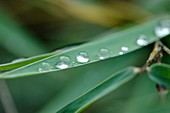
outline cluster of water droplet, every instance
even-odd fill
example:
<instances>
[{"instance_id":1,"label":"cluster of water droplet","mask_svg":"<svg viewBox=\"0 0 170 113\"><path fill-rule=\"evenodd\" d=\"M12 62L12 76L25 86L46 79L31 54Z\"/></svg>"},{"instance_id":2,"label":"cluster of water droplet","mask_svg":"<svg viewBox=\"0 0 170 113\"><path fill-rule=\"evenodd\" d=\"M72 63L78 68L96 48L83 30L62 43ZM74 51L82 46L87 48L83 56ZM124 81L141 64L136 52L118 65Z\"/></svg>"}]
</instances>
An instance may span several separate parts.
<instances>
[{"instance_id":1,"label":"cluster of water droplet","mask_svg":"<svg viewBox=\"0 0 170 113\"><path fill-rule=\"evenodd\" d=\"M170 34L170 20L163 20L159 23L161 24L155 28L154 31L156 36L159 37L163 37ZM55 66L58 69L65 69L71 67L75 62L72 61L70 57L66 56L61 56L57 62ZM90 61L90 59L87 52L83 52L83 51L79 53L78 54L75 58L77 63L82 63L80 64L86 63ZM107 49L105 48L103 48L98 51L98 55L97 55L99 60L101 60L109 58L111 56L111 52ZM148 45L148 36L144 34L143 34L139 35L139 36L136 41L136 44L140 46L144 46ZM53 69L53 68L49 63L43 62L39 68L38 70L41 72L43 72L48 71ZM124 46L120 47L119 55L123 55L125 53L129 51L129 47L127 46Z\"/></svg>"}]
</instances>

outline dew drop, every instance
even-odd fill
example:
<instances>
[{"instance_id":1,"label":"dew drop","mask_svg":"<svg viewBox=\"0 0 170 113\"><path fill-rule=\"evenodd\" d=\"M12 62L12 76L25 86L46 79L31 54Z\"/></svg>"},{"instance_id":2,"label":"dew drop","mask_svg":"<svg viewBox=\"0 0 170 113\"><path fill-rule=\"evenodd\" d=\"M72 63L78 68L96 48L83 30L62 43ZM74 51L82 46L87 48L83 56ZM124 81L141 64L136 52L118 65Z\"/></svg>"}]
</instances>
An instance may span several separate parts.
<instances>
[{"instance_id":1,"label":"dew drop","mask_svg":"<svg viewBox=\"0 0 170 113\"><path fill-rule=\"evenodd\" d=\"M124 54L121 50L119 53L119 55L123 55Z\"/></svg>"},{"instance_id":2,"label":"dew drop","mask_svg":"<svg viewBox=\"0 0 170 113\"><path fill-rule=\"evenodd\" d=\"M142 46L146 46L148 43L147 36L145 35L140 35L136 42L138 45Z\"/></svg>"},{"instance_id":3,"label":"dew drop","mask_svg":"<svg viewBox=\"0 0 170 113\"><path fill-rule=\"evenodd\" d=\"M53 67L48 63L44 62L40 65L40 66L38 70L40 72L44 72L52 70Z\"/></svg>"},{"instance_id":4,"label":"dew drop","mask_svg":"<svg viewBox=\"0 0 170 113\"><path fill-rule=\"evenodd\" d=\"M90 60L87 53L85 52L80 52L79 55L76 56L77 61L81 63L85 63L89 61Z\"/></svg>"},{"instance_id":5,"label":"dew drop","mask_svg":"<svg viewBox=\"0 0 170 113\"><path fill-rule=\"evenodd\" d=\"M99 59L101 59L102 60L110 57L110 54L108 49L103 48L101 49L100 50L99 55Z\"/></svg>"},{"instance_id":6,"label":"dew drop","mask_svg":"<svg viewBox=\"0 0 170 113\"><path fill-rule=\"evenodd\" d=\"M162 37L166 36L170 34L170 20L169 19L165 19L160 21L160 25L155 28L155 32L156 36L161 37Z\"/></svg>"},{"instance_id":7,"label":"dew drop","mask_svg":"<svg viewBox=\"0 0 170 113\"><path fill-rule=\"evenodd\" d=\"M170 29L166 27L157 27L156 26L155 31L156 36L161 37L162 37L166 36L170 34Z\"/></svg>"},{"instance_id":8,"label":"dew drop","mask_svg":"<svg viewBox=\"0 0 170 113\"><path fill-rule=\"evenodd\" d=\"M59 62L57 62L56 67L59 69L65 69L71 66L72 64L72 62L70 58L66 56L61 56Z\"/></svg>"},{"instance_id":9,"label":"dew drop","mask_svg":"<svg viewBox=\"0 0 170 113\"><path fill-rule=\"evenodd\" d=\"M120 48L122 49L121 50L125 52L126 52L130 49L128 47L124 46Z\"/></svg>"}]
</instances>

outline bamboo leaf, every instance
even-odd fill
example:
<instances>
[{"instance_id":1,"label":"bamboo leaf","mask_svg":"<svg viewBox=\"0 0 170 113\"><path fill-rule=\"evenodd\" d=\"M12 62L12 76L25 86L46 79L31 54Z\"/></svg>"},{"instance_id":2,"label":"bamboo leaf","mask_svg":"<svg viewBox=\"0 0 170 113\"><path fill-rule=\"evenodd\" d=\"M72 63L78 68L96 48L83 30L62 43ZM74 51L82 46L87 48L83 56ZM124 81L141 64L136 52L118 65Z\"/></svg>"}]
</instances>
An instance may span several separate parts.
<instances>
[{"instance_id":1,"label":"bamboo leaf","mask_svg":"<svg viewBox=\"0 0 170 113\"><path fill-rule=\"evenodd\" d=\"M136 73L135 69L137 68L130 67L126 69L110 76L110 77L88 92L78 98L74 101L67 105L56 113L78 113L87 107L94 102L107 94L116 89L130 80L135 77Z\"/></svg>"},{"instance_id":2,"label":"bamboo leaf","mask_svg":"<svg viewBox=\"0 0 170 113\"><path fill-rule=\"evenodd\" d=\"M30 64L20 68L4 73L0 74L0 78L12 78L25 76L30 75L38 74L56 71L75 67L85 65L96 62L101 60L118 56L132 52L156 41L170 34L166 32L165 34L160 31L162 34L158 36L158 32L154 33L155 29L159 26L161 20L167 19L169 17L165 16L164 17L158 18L141 25L116 33L112 33L112 31L111 31L100 36L101 39L96 40L76 47L60 53ZM42 71L38 71L39 67L40 69L43 63L49 64L48 65L48 67L52 67L49 70L49 68ZM163 29L161 26L161 31Z\"/></svg>"},{"instance_id":3,"label":"bamboo leaf","mask_svg":"<svg viewBox=\"0 0 170 113\"><path fill-rule=\"evenodd\" d=\"M0 70L4 71L5 70L9 70L18 68L29 64L37 61L51 56L58 53L54 52L52 52L52 53L40 55L33 57L28 58L24 58L20 60L21 59L17 59L9 63L4 64L0 64Z\"/></svg>"}]
</instances>

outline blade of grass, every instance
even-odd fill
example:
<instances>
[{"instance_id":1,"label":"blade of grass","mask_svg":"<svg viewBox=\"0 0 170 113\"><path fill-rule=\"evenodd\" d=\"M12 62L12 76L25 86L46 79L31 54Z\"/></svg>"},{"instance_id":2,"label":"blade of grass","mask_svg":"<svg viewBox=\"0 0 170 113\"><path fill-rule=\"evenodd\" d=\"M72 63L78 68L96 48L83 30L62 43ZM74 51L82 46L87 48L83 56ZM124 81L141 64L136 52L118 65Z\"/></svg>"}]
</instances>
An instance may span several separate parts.
<instances>
[{"instance_id":1,"label":"blade of grass","mask_svg":"<svg viewBox=\"0 0 170 113\"><path fill-rule=\"evenodd\" d=\"M106 60L88 65L83 66L68 70L56 72L57 73L53 73L54 75L59 77L62 76L62 77L66 76L71 78L72 80L71 82L67 84L67 86L62 89L55 97L50 98L50 101L37 113L53 113L57 111L65 106L69 103L73 101L78 97L79 97L85 93L90 90L98 84L99 84L104 80L108 78L114 72L116 72L125 68L126 68L131 65L140 66L142 66L145 61L147 60L147 56L149 56L149 53L151 49L149 49L146 47L144 48L139 50L132 53L128 54L118 57ZM145 54L145 57L142 55ZM140 58L140 62L138 62L139 60ZM16 79L11 79L14 80ZM74 74L74 78L73 76Z\"/></svg>"},{"instance_id":2,"label":"blade of grass","mask_svg":"<svg viewBox=\"0 0 170 113\"><path fill-rule=\"evenodd\" d=\"M110 76L110 77L100 84L88 92L78 98L74 101L69 104L57 112L58 113L69 113L71 112L78 113L80 112L91 104L97 100L101 98L112 91L116 89L130 80L135 77L136 73L137 75L135 68L131 67L130 67L126 69Z\"/></svg>"},{"instance_id":3,"label":"blade of grass","mask_svg":"<svg viewBox=\"0 0 170 113\"><path fill-rule=\"evenodd\" d=\"M11 63L0 64L0 70L4 71L5 70L9 70L18 68L29 64L42 59L55 55L60 53L61 52L68 50L77 46L69 46L71 47L66 47L62 49L60 49L50 53L40 55L33 57L22 59L24 60L15 61L9 62Z\"/></svg>"},{"instance_id":4,"label":"blade of grass","mask_svg":"<svg viewBox=\"0 0 170 113\"><path fill-rule=\"evenodd\" d=\"M152 43L157 40L161 39L163 37L157 37L154 32L156 26L157 27L159 24L160 20L167 18L169 17L165 16L164 17L158 18L151 21L147 22L146 23L127 30L116 33L112 33L112 31L108 32L110 33L103 34L100 38L102 38L76 47L67 51L61 52L61 53L41 60L30 64L20 68L4 73L0 75L0 78L12 78L25 76L30 75L45 73L49 72L63 70L61 69L55 68L51 70L45 72L41 72L37 71L43 62L45 62L49 63L52 67L56 67L56 62L59 62L61 56L67 56L71 61L70 60L71 66L68 68L71 68L84 65L91 63L93 63L101 60L99 57L100 50L103 49L103 48L108 50L108 53L109 57L114 57L118 56L123 53L124 54L134 51L143 47L142 45L137 44L137 41L141 35L141 34L145 34L147 37L147 44L145 45ZM85 52L88 54L89 62L83 63L77 62L76 56L79 55L80 52ZM120 50L123 48L121 47L123 47L128 48L127 51Z\"/></svg>"},{"instance_id":5,"label":"blade of grass","mask_svg":"<svg viewBox=\"0 0 170 113\"><path fill-rule=\"evenodd\" d=\"M26 58L20 61L16 61L15 63L15 61L8 63L4 64L0 64L0 70L4 70L2 71L7 70L9 70L18 68L29 64L37 61L51 56L56 54L58 54L54 52L52 53L40 55L34 57Z\"/></svg>"}]
</instances>

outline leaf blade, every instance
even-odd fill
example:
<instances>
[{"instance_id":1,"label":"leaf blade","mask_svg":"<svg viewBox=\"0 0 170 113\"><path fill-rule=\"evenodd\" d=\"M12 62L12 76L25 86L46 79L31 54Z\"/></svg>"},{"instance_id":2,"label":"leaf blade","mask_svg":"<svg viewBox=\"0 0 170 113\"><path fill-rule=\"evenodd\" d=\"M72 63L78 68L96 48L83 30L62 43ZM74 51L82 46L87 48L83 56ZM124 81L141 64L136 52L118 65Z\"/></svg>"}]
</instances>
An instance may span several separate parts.
<instances>
[{"instance_id":1,"label":"leaf blade","mask_svg":"<svg viewBox=\"0 0 170 113\"><path fill-rule=\"evenodd\" d=\"M72 62L76 62L69 67L70 68L76 67L100 61L99 56L99 50L103 48L104 48L108 49L110 53L110 57L114 57L119 56L121 49L122 46L128 47L129 48L128 51L124 52L125 54L139 49L143 47L144 46L137 45L136 42L141 34L141 33L144 34L149 37L147 44L150 44L164 37L157 37L153 31L154 31L155 27L156 27L159 25L159 21L169 17L165 16L160 18L159 18L138 26L136 27L131 28L127 30L116 33L112 33L112 31L111 31L108 33L104 34L98 38L103 38L98 40L87 43L74 48L67 51L61 52L60 54L49 57L45 59L43 59L37 62L35 62L24 67L19 68L15 70L5 73L0 75L0 78L12 78L26 76L30 75L41 74L42 72L39 72L37 71L39 66L44 62L48 62L50 64L54 67L56 67L56 62L60 61L60 57L63 56L68 56L71 60ZM83 51L84 51L88 53L90 61L86 63L80 63L76 61L76 56ZM61 69L55 68L55 69L46 72L48 72L57 71L63 70ZM44 72L42 73L47 73L45 72Z\"/></svg>"},{"instance_id":2,"label":"leaf blade","mask_svg":"<svg viewBox=\"0 0 170 113\"><path fill-rule=\"evenodd\" d=\"M122 71L112 75L106 80L88 92L84 94L84 95L80 97L63 108L56 113L68 113L73 112L78 113L94 102L107 94L116 89L120 86L127 82L133 78L134 78L137 73L135 72L135 68L131 67L128 68Z\"/></svg>"}]
</instances>

